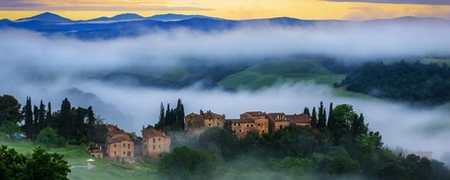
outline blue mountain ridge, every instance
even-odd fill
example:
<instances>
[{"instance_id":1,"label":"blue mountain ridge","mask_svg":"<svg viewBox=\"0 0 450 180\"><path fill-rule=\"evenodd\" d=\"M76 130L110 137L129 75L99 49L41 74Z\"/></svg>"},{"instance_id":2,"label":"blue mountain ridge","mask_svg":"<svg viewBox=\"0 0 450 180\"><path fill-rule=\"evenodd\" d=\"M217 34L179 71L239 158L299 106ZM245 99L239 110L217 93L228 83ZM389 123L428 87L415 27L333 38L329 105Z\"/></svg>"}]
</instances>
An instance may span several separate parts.
<instances>
[{"instance_id":1,"label":"blue mountain ridge","mask_svg":"<svg viewBox=\"0 0 450 180\"><path fill-rule=\"evenodd\" d=\"M377 25L389 23L401 24L416 23L443 24L450 27L450 20L437 18L404 17L389 19L380 19L365 21L331 20L305 20L287 17L281 17L261 19L239 20L230 20L198 15L162 14L149 17L143 17L137 14L128 13L126 14L120 14L110 18L106 17L102 17L89 20L77 21L72 20L47 12L32 17L11 21L7 19L0 20L0 28L24 29L42 33L46 35L51 35L55 34L82 39L109 39L121 37L134 37L162 30L171 30L183 28L188 29L207 32L212 31L220 31L233 29L246 26L251 27L284 26L282 27L313 27L319 25L329 24L338 25L352 25L356 24L369 25Z\"/></svg>"}]
</instances>

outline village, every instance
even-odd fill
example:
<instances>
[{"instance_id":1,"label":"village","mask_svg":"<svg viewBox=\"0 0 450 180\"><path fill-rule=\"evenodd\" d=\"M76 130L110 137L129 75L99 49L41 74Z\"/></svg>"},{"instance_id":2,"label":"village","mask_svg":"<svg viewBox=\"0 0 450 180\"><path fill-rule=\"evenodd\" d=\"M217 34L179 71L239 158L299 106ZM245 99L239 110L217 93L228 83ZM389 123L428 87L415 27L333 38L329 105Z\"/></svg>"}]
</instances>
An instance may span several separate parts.
<instances>
[{"instance_id":1,"label":"village","mask_svg":"<svg viewBox=\"0 0 450 180\"><path fill-rule=\"evenodd\" d=\"M185 125L184 131L190 135L198 136L208 129L214 127L223 128L227 122L231 125L231 130L240 138L244 137L251 131L257 131L259 135L266 134L270 134L292 124L299 126L311 127L311 116L303 113L299 114L269 113L258 111L245 112L241 114L239 119L226 119L225 114L221 114L215 113L209 110L204 113L201 109L199 113L191 113L185 116ZM171 138L165 133L156 129L151 126L144 128L141 132L143 137L139 137L135 132L130 133L126 132L115 125L106 125L108 130L105 144L98 144L91 142L89 144L89 152L92 157L97 158L107 158L111 160L125 162L134 162L141 157L158 158L161 153L169 152L171 148Z\"/></svg>"}]
</instances>

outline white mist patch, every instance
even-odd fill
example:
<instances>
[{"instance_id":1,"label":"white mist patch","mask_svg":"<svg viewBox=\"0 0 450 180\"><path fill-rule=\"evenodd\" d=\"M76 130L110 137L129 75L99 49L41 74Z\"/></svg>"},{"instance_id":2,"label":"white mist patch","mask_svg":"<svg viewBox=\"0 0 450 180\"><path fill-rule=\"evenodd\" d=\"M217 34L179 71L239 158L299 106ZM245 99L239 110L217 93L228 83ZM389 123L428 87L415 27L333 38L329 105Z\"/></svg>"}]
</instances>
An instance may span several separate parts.
<instances>
[{"instance_id":1,"label":"white mist patch","mask_svg":"<svg viewBox=\"0 0 450 180\"><path fill-rule=\"evenodd\" d=\"M304 107L309 107L310 111L322 101L328 109L328 103L332 102L336 105L345 103L352 104L358 113L363 113L372 130L380 131L387 146L399 146L412 151L433 151L435 158L440 158L444 151L450 151L448 140L450 129L448 107L439 107L427 109L412 108L405 105L370 99L359 99L340 97L336 95L331 87L318 85L310 82L294 84L279 84L274 87L254 92L240 91L235 93L223 91L218 89L206 90L196 87L174 90L148 88L136 86L120 86L99 82L90 77L134 68L163 70L175 67L190 58L206 60L205 63L225 63L250 60L255 64L268 57L284 57L300 54L314 54L327 56L351 63L367 60L406 56L449 55L450 30L449 26L436 26L416 24L412 26L390 24L379 26L363 26L327 25L303 28L261 27L246 27L230 31L206 33L180 29L168 32L159 32L135 38L123 38L112 40L83 41L59 36L45 37L37 33L15 30L0 30L0 85L0 94L11 94L24 103L27 96L31 96L35 105L41 100L52 102L52 110L59 110L62 99L70 94L67 89L75 88L85 93L93 93L98 99L93 106L96 113L106 118L107 122L116 124L128 131L140 132L142 125L157 123L160 103L170 103L173 108L180 97L184 103L186 113L197 112L201 109L225 114L229 118L238 118L241 112L257 110L272 112L301 113ZM75 95L76 99L71 100L73 106L85 105L82 102L90 102L90 96Z\"/></svg>"}]
</instances>

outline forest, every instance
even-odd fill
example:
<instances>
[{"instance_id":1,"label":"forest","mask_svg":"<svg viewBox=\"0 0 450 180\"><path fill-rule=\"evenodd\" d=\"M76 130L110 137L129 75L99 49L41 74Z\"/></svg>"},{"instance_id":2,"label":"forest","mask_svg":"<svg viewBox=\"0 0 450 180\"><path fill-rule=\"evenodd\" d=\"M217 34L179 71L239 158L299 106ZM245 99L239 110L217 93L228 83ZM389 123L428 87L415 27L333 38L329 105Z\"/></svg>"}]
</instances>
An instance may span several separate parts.
<instances>
[{"instance_id":1,"label":"forest","mask_svg":"<svg viewBox=\"0 0 450 180\"><path fill-rule=\"evenodd\" d=\"M446 63L441 64L433 63L425 64L418 61L412 62L403 60L401 61L388 63L380 62L369 62L358 68L348 75L346 77L341 83L335 85L335 87L344 87L349 91L357 92L371 95L376 97L411 103L421 105L437 105L447 103L450 99L450 92L447 90L450 89L450 69Z\"/></svg>"}]
</instances>

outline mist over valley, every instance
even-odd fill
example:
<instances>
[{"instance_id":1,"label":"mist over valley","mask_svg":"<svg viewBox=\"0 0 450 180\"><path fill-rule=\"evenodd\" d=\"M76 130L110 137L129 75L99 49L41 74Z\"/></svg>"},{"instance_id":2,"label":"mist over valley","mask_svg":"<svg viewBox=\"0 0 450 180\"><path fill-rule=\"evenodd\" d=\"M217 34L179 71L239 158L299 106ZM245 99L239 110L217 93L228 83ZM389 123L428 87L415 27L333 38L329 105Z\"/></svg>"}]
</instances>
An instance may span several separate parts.
<instances>
[{"instance_id":1,"label":"mist over valley","mask_svg":"<svg viewBox=\"0 0 450 180\"><path fill-rule=\"evenodd\" d=\"M444 153L450 151L450 144L446 142L450 136L450 104L446 103L430 106L415 106L408 103L381 99L362 94L349 92L342 88L334 88L332 83L339 83L350 73L365 63L375 61L392 62L402 60L447 63L450 56L448 45L450 41L450 20L408 17L395 19L364 21L309 21L287 18L280 18L238 21L204 17L176 17L177 21L168 19L159 20L134 17L139 19L99 19L81 22L58 18L51 20L22 19L15 22L6 20L0 21L0 74L1 94L11 94L23 103L29 95L36 105L40 100L51 101L56 108L63 98L68 97L74 106L93 106L95 112L109 123L117 125L128 131L140 132L143 125L154 124L158 121L160 103L175 105L178 98L183 99L186 113L208 110L223 114L228 118L237 118L241 112L257 110L269 112L301 113L304 107L317 107L319 102L339 104L352 104L356 112L363 113L372 130L381 131L385 145L394 148L399 147L412 151L433 151L433 158L442 160Z\"/></svg>"}]
</instances>

